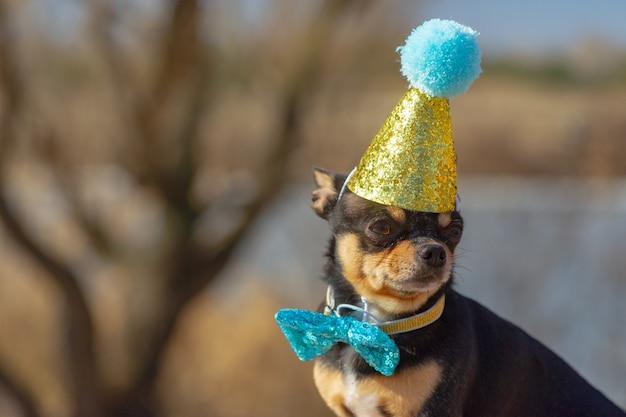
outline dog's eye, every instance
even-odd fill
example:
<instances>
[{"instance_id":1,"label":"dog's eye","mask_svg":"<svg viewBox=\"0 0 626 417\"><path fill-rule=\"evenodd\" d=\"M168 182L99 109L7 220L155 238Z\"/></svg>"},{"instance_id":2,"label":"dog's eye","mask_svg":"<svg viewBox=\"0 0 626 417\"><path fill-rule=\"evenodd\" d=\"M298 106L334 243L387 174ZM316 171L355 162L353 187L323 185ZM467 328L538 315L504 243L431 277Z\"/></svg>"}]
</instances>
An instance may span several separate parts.
<instances>
[{"instance_id":1,"label":"dog's eye","mask_svg":"<svg viewBox=\"0 0 626 417\"><path fill-rule=\"evenodd\" d=\"M451 237L452 238L458 238L462 235L462 231L463 231L462 227L458 225L453 224L448 227L446 231L447 235Z\"/></svg>"},{"instance_id":2,"label":"dog's eye","mask_svg":"<svg viewBox=\"0 0 626 417\"><path fill-rule=\"evenodd\" d=\"M374 233L378 235L388 235L391 233L392 227L390 223L388 221L384 220L377 220L379 221L375 221L368 226L369 230Z\"/></svg>"}]
</instances>

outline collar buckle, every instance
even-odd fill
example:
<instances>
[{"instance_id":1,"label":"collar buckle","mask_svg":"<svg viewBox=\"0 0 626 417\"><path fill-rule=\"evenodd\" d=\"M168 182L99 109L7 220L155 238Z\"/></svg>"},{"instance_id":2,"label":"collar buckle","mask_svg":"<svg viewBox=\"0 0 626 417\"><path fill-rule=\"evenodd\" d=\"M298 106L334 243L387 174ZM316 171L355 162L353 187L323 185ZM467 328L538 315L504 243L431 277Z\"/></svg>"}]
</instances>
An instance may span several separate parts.
<instances>
[{"instance_id":1,"label":"collar buckle","mask_svg":"<svg viewBox=\"0 0 626 417\"><path fill-rule=\"evenodd\" d=\"M409 332L415 330L425 327L433 323L439 319L443 313L445 305L445 295L442 295L436 303L432 307L425 311L402 319L387 321L381 321L373 314L368 309L368 302L362 297L363 307L359 307L351 304L341 304L337 306L334 297L334 292L330 284L327 289L326 298L326 304L324 310L324 315L335 315L340 316L341 309L348 309L353 310L362 314L361 320L365 322L370 322L382 330L389 335Z\"/></svg>"}]
</instances>

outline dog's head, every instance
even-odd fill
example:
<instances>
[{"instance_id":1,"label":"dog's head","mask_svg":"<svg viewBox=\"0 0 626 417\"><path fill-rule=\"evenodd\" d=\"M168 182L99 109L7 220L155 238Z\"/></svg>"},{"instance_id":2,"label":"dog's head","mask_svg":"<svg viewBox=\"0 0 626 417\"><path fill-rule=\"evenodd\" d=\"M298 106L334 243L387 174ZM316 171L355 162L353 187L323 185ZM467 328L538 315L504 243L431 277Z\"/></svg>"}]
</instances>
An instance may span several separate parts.
<instances>
[{"instance_id":1,"label":"dog's head","mask_svg":"<svg viewBox=\"0 0 626 417\"><path fill-rule=\"evenodd\" d=\"M450 283L456 247L462 237L463 221L458 212L438 213L415 212L391 206L386 206L361 198L346 189L338 202L338 195L347 176L315 168L314 173L317 188L313 193L312 207L318 215L329 222L335 239L333 255L339 264L343 276L358 294L374 304L385 313L395 315L416 311L433 295Z\"/></svg>"}]
</instances>

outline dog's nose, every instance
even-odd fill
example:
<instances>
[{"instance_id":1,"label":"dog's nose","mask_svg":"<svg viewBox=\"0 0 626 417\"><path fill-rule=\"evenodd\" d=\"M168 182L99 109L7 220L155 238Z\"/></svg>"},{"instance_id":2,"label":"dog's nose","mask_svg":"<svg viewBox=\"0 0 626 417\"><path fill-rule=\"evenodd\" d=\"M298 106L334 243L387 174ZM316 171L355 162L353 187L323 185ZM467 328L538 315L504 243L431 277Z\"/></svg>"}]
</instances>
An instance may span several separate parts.
<instances>
[{"instance_id":1,"label":"dog's nose","mask_svg":"<svg viewBox=\"0 0 626 417\"><path fill-rule=\"evenodd\" d=\"M433 267L439 267L445 264L446 260L446 254L445 249L440 245L436 244L432 244L421 247L418 251L418 256L422 259L429 265Z\"/></svg>"}]
</instances>

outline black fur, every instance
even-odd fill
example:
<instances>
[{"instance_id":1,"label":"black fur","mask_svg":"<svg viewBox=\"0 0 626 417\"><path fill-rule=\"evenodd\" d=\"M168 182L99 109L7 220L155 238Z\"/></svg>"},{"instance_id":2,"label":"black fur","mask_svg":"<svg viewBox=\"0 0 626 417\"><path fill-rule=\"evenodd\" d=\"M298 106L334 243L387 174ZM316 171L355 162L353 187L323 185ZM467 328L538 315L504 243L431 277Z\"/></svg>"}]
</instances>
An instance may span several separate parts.
<instances>
[{"instance_id":1,"label":"black fur","mask_svg":"<svg viewBox=\"0 0 626 417\"><path fill-rule=\"evenodd\" d=\"M408 372L420 365L434 360L442 367L443 378L416 416L501 417L625 417L626 413L611 402L553 352L519 328L490 311L478 303L456 292L451 279L419 309L424 310L433 305L442 293L446 293L446 304L443 314L436 322L422 329L392 336L400 350L401 360L395 374ZM325 279L334 290L335 302L357 304L361 297L342 273L342 268L337 258L337 236L346 233L362 234L366 224L373 218L379 205L368 203L357 209L346 207L347 202L330 198L322 213L330 223L333 234L328 247ZM371 252L419 235L425 235L446 245L453 251L461 236L449 238L444 229L424 213L407 212L407 225L390 236L387 242L375 242L362 237L360 251ZM345 353L352 350L350 346L338 344L319 360L327 367L345 370ZM353 355L352 372L359 378L367 378L377 373L357 355ZM383 405L379 405L379 413L384 416L391 416ZM460 214L453 213L454 222L463 223ZM336 181L336 193L345 177Z\"/></svg>"}]
</instances>

